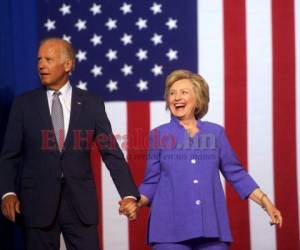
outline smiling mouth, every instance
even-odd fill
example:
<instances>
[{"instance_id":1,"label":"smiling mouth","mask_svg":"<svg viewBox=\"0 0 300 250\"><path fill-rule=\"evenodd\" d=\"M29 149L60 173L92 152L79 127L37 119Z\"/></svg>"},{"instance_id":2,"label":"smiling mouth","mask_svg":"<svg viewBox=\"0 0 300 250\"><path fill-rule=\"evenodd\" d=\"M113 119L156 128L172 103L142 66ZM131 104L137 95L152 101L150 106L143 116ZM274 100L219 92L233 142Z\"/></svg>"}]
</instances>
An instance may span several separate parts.
<instances>
[{"instance_id":1,"label":"smiling mouth","mask_svg":"<svg viewBox=\"0 0 300 250\"><path fill-rule=\"evenodd\" d=\"M176 110L184 109L186 105L184 104L176 104L174 105Z\"/></svg>"}]
</instances>

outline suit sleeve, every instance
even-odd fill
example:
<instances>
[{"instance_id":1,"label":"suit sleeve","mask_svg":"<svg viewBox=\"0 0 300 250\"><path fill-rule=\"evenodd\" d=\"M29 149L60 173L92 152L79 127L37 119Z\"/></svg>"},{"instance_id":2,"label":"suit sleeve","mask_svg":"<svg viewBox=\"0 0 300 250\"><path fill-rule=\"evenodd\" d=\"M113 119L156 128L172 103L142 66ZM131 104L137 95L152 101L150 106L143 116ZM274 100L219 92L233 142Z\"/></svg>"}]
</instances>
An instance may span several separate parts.
<instances>
[{"instance_id":1,"label":"suit sleeve","mask_svg":"<svg viewBox=\"0 0 300 250\"><path fill-rule=\"evenodd\" d=\"M18 170L22 157L23 128L23 118L22 105L18 96L14 101L12 105L5 135L0 160L0 197L2 197L5 193L12 192L16 193L15 187L15 183L18 172Z\"/></svg>"},{"instance_id":2,"label":"suit sleeve","mask_svg":"<svg viewBox=\"0 0 300 250\"><path fill-rule=\"evenodd\" d=\"M237 192L242 199L246 199L258 186L251 176L248 174L241 164L233 150L230 144L223 128L222 129L218 138L219 142L220 158L220 169L222 173L225 178L233 187Z\"/></svg>"},{"instance_id":3,"label":"suit sleeve","mask_svg":"<svg viewBox=\"0 0 300 250\"><path fill-rule=\"evenodd\" d=\"M111 125L106 113L103 101L99 100L96 106L96 136L95 140L98 147L103 160L105 163L108 169L116 187L121 197L123 198L126 196L133 196L139 199L140 197L139 192L135 184L128 165L125 160L124 156L112 132Z\"/></svg>"}]
</instances>

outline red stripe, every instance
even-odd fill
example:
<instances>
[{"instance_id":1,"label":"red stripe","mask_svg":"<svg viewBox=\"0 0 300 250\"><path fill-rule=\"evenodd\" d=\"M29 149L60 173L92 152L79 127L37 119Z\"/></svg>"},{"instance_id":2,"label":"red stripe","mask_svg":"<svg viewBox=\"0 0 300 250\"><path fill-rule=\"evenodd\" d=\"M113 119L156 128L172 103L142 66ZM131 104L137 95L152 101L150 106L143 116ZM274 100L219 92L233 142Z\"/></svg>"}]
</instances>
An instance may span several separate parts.
<instances>
[{"instance_id":1,"label":"red stripe","mask_svg":"<svg viewBox=\"0 0 300 250\"><path fill-rule=\"evenodd\" d=\"M225 67L225 127L231 143L243 165L246 167L247 161L247 94L246 90L247 86L246 65L246 48L245 1L224 0L224 35ZM231 249L244 250L250 249L250 239L249 216L248 203L240 200L235 191L226 183L226 190L231 227L234 239Z\"/></svg>"},{"instance_id":2,"label":"red stripe","mask_svg":"<svg viewBox=\"0 0 300 250\"><path fill-rule=\"evenodd\" d=\"M92 169L95 182L96 186L98 205L98 215L99 219L98 224L98 228L99 246L100 250L103 249L103 222L102 203L102 190L101 163L101 156L97 148L96 144L93 144L91 148L91 155Z\"/></svg>"},{"instance_id":3,"label":"red stripe","mask_svg":"<svg viewBox=\"0 0 300 250\"><path fill-rule=\"evenodd\" d=\"M150 113L149 102L128 102L127 106L128 132L128 162L134 177L135 182L139 185L142 182L144 175L146 163L146 154L148 146L148 138L150 127ZM145 250L150 249L146 244L147 227L148 211L145 209L141 209L138 220L134 222L129 222L129 250Z\"/></svg>"},{"instance_id":4,"label":"red stripe","mask_svg":"<svg viewBox=\"0 0 300 250\"><path fill-rule=\"evenodd\" d=\"M276 204L283 214L284 220L283 228L276 231L277 235L277 249L300 249L299 240L299 233L297 187L296 150L296 137L295 90L295 41L294 6L294 0L288 0L284 1L278 0L272 0L272 27L273 49L273 118L274 158L275 194L275 198Z\"/></svg>"}]
</instances>

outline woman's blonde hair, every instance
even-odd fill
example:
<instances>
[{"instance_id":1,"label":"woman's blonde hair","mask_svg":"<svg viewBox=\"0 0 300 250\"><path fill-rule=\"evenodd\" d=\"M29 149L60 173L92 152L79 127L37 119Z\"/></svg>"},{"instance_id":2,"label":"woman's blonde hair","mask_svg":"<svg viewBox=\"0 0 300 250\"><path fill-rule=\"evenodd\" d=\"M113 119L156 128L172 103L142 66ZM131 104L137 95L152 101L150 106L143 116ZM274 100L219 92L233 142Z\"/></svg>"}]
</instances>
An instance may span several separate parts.
<instances>
[{"instance_id":1,"label":"woman's blonde hair","mask_svg":"<svg viewBox=\"0 0 300 250\"><path fill-rule=\"evenodd\" d=\"M166 108L168 108L168 98L169 92L172 86L175 82L179 80L186 79L191 81L193 85L196 99L196 106L194 114L196 119L200 119L201 118L208 112L209 96L209 88L207 83L203 77L201 75L190 72L192 71L184 70L175 70L168 75L166 79L164 96L166 103L167 103Z\"/></svg>"}]
</instances>

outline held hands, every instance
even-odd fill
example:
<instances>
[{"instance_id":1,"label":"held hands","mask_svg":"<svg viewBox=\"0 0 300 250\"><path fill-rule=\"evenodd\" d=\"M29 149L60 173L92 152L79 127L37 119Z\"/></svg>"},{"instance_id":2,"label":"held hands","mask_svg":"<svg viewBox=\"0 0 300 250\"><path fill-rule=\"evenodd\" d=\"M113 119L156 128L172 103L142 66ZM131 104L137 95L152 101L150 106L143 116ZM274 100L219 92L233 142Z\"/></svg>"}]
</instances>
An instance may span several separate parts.
<instances>
[{"instance_id":1,"label":"held hands","mask_svg":"<svg viewBox=\"0 0 300 250\"><path fill-rule=\"evenodd\" d=\"M120 201L119 202L120 207L119 208L119 214L123 214L127 216L130 221L136 220L139 209L138 205L136 200L132 198L125 198Z\"/></svg>"},{"instance_id":2,"label":"held hands","mask_svg":"<svg viewBox=\"0 0 300 250\"><path fill-rule=\"evenodd\" d=\"M129 220L133 220L137 219L138 211L139 213L140 208L147 206L149 204L149 200L145 195L141 194L140 200L138 202L134 199L130 198L126 198L120 201L119 202L120 206L119 211L120 214L123 214L127 216ZM131 202L133 203L130 203Z\"/></svg>"},{"instance_id":3,"label":"held hands","mask_svg":"<svg viewBox=\"0 0 300 250\"><path fill-rule=\"evenodd\" d=\"M15 222L16 216L16 211L19 215L21 213L20 208L20 202L16 195L11 194L13 195L8 195L2 199L1 205L1 209L4 216L8 219L13 222Z\"/></svg>"}]
</instances>

